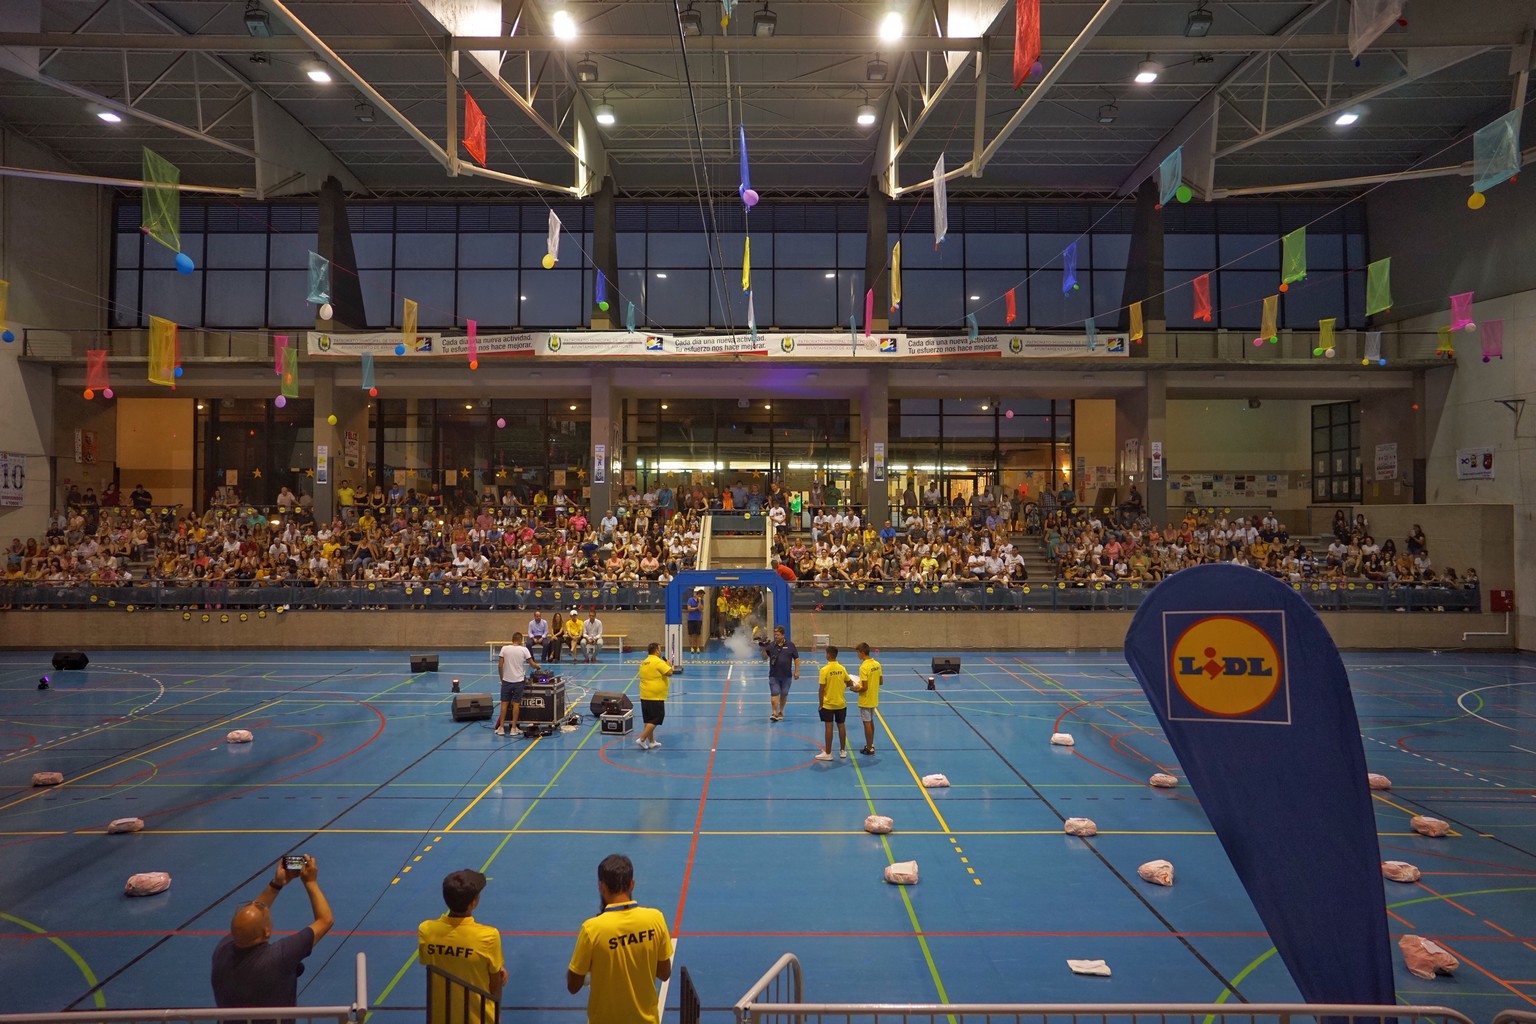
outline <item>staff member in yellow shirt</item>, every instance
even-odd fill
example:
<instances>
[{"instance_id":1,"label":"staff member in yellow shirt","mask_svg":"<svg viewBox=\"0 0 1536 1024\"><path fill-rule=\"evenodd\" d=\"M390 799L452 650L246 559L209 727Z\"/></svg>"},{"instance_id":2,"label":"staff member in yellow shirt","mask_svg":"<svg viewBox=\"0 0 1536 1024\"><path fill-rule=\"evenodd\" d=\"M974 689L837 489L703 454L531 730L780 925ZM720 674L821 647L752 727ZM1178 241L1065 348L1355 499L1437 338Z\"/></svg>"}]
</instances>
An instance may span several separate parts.
<instances>
[{"instance_id":1,"label":"staff member in yellow shirt","mask_svg":"<svg viewBox=\"0 0 1536 1024\"><path fill-rule=\"evenodd\" d=\"M438 969L477 989L489 993L489 1000L458 989L435 975L428 975L428 1020L445 1024L480 1024L497 1021L501 993L507 978L499 929L476 922L471 915L486 884L486 877L478 871L464 869L446 875L441 886L447 912L439 918L423 921L418 928L418 957L421 963Z\"/></svg>"},{"instance_id":2,"label":"staff member in yellow shirt","mask_svg":"<svg viewBox=\"0 0 1536 1024\"><path fill-rule=\"evenodd\" d=\"M827 663L821 669L819 675L819 717L825 725L825 739L823 751L815 756L815 760L832 761L831 746L834 723L838 733L840 745L839 757L848 758L847 738L845 721L847 712L845 690L852 686L848 672L838 661L839 649L829 644L826 648Z\"/></svg>"},{"instance_id":3,"label":"staff member in yellow shirt","mask_svg":"<svg viewBox=\"0 0 1536 1024\"><path fill-rule=\"evenodd\" d=\"M856 651L861 659L858 682L852 687L859 695L857 702L866 742L860 753L867 755L874 755L874 722L883 676L882 665L871 656L869 644L862 642L857 645Z\"/></svg>"},{"instance_id":4,"label":"staff member in yellow shirt","mask_svg":"<svg viewBox=\"0 0 1536 1024\"><path fill-rule=\"evenodd\" d=\"M653 979L666 982L671 976L673 945L664 917L659 910L641 907L632 897L634 882L632 861L622 854L611 854L598 866L598 886L603 909L597 916L588 919L582 924L567 972L568 991L573 995L579 992L588 974L592 975L586 1015L589 1024L660 1024L658 998Z\"/></svg>"},{"instance_id":5,"label":"staff member in yellow shirt","mask_svg":"<svg viewBox=\"0 0 1536 1024\"><path fill-rule=\"evenodd\" d=\"M644 729L636 742L643 749L660 748L661 742L654 739L654 730L665 721L665 703L669 688L669 678L674 668L658 654L660 644L653 642L648 645L647 656L639 666L639 688Z\"/></svg>"}]
</instances>

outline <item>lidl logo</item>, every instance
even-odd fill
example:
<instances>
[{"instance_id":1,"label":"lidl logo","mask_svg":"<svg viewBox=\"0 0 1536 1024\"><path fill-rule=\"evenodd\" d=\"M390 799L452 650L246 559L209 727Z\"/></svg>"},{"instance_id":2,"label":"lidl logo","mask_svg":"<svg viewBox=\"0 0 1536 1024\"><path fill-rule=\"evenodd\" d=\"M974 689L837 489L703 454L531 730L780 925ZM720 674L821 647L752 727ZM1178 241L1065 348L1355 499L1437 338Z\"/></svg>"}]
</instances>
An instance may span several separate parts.
<instances>
[{"instance_id":1,"label":"lidl logo","mask_svg":"<svg viewBox=\"0 0 1536 1024\"><path fill-rule=\"evenodd\" d=\"M558 335L551 334L548 338L547 343L547 349L551 352L558 352L561 347L561 340Z\"/></svg>"},{"instance_id":2,"label":"lidl logo","mask_svg":"<svg viewBox=\"0 0 1536 1024\"><path fill-rule=\"evenodd\" d=\"M1015 336L1010 339L1009 344L1010 351L1015 354L1022 352L1023 347L1023 343L1020 337Z\"/></svg>"},{"instance_id":3,"label":"lidl logo","mask_svg":"<svg viewBox=\"0 0 1536 1024\"><path fill-rule=\"evenodd\" d=\"M879 351L883 354L896 354L898 350L897 345L897 339L893 337L889 338L883 337L879 339Z\"/></svg>"},{"instance_id":4,"label":"lidl logo","mask_svg":"<svg viewBox=\"0 0 1536 1024\"><path fill-rule=\"evenodd\" d=\"M795 344L794 339L789 336L785 336L780 343L781 350L785 353L790 353L794 350Z\"/></svg>"},{"instance_id":5,"label":"lidl logo","mask_svg":"<svg viewBox=\"0 0 1536 1024\"><path fill-rule=\"evenodd\" d=\"M659 352L663 351L663 338L655 336L647 336L645 340L645 350L649 352Z\"/></svg>"},{"instance_id":6,"label":"lidl logo","mask_svg":"<svg viewBox=\"0 0 1536 1024\"><path fill-rule=\"evenodd\" d=\"M1164 617L1165 644L1168 654L1168 710L1170 719L1210 721L1218 720L1289 724L1290 716L1284 652L1284 614L1263 611L1236 613L1202 612L1167 612Z\"/></svg>"}]
</instances>

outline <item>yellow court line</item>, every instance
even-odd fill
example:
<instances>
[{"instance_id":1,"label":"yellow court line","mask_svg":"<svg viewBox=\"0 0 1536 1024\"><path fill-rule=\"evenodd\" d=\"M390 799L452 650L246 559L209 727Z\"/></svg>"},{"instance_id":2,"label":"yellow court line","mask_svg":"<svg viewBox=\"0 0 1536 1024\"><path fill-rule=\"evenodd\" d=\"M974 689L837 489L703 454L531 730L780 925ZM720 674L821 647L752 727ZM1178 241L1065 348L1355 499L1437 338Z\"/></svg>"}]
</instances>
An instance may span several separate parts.
<instances>
[{"instance_id":1,"label":"yellow court line","mask_svg":"<svg viewBox=\"0 0 1536 1024\"><path fill-rule=\"evenodd\" d=\"M142 842L157 836L290 835L310 835L316 831L311 826L280 829L157 829L140 833ZM775 830L761 831L704 829L700 836L755 838L798 838L857 835L864 834L862 829L828 830ZM521 835L619 835L643 837L691 836L694 830L574 829L514 829ZM903 829L903 835L973 837L1061 836L1061 829L952 831ZM1215 836L1211 830L1118 830L1099 830L1104 835L1141 836ZM0 837L36 837L74 835L84 836L110 834L101 829L83 830L30 830L0 831ZM329 828L322 830L325 835L420 835L422 830L410 828L392 829ZM458 829L453 834L464 836L477 835L505 835L510 831L505 828L489 829ZM1410 833L1378 833L1383 837L1404 837L1418 834Z\"/></svg>"},{"instance_id":2,"label":"yellow court line","mask_svg":"<svg viewBox=\"0 0 1536 1024\"><path fill-rule=\"evenodd\" d=\"M1406 814L1411 818L1419 816L1419 812L1403 806L1385 797L1378 791L1374 791L1370 794L1373 798ZM1410 833L1378 833L1378 835L1415 835L1420 834L1410 830ZM1447 834L1452 837L1460 837L1464 834L1452 828Z\"/></svg>"},{"instance_id":3,"label":"yellow court line","mask_svg":"<svg viewBox=\"0 0 1536 1024\"><path fill-rule=\"evenodd\" d=\"M56 792L73 782L80 781L128 762L142 758L149 754L227 725L276 706L281 701L273 701L241 714L221 720L195 732L169 740L147 750L128 755L118 760L88 772L75 779L67 779L61 785L39 789L31 794L0 806L0 812L50 792Z\"/></svg>"},{"instance_id":4,"label":"yellow court line","mask_svg":"<svg viewBox=\"0 0 1536 1024\"><path fill-rule=\"evenodd\" d=\"M522 759L526 756L541 742L543 737L539 737L525 746L522 752L490 783L445 827L439 831L450 832L492 789L496 788L503 778L512 771Z\"/></svg>"},{"instance_id":5,"label":"yellow court line","mask_svg":"<svg viewBox=\"0 0 1536 1024\"><path fill-rule=\"evenodd\" d=\"M927 788L922 786L921 778L915 770L900 744L896 739L887 721L877 708L876 713L893 746L917 784L940 826L944 834L953 834L933 800Z\"/></svg>"}]
</instances>

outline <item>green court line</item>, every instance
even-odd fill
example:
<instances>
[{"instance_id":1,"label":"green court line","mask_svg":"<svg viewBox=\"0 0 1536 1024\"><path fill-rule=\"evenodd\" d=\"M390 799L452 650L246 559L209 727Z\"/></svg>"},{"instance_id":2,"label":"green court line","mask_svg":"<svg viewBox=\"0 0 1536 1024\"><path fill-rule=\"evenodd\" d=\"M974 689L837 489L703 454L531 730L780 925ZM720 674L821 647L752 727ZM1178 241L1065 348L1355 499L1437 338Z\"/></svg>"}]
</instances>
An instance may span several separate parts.
<instances>
[{"instance_id":1,"label":"green court line","mask_svg":"<svg viewBox=\"0 0 1536 1024\"><path fill-rule=\"evenodd\" d=\"M65 941L48 933L46 929L4 912L0 912L0 919L8 921L44 937L61 950L72 960L93 992L93 1001L97 1009L106 1009L105 994L98 988L99 982L84 958Z\"/></svg>"}]
</instances>

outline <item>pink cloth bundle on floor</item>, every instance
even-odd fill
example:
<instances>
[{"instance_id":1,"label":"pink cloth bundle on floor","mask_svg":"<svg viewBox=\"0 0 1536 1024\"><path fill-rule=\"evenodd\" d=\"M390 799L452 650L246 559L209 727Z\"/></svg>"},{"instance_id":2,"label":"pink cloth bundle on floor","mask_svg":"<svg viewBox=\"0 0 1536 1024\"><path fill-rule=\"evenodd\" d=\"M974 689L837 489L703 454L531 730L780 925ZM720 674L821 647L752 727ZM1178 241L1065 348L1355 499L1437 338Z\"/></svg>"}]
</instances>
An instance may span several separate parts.
<instances>
[{"instance_id":1,"label":"pink cloth bundle on floor","mask_svg":"<svg viewBox=\"0 0 1536 1024\"><path fill-rule=\"evenodd\" d=\"M1163 860L1154 860L1143 864L1138 869L1138 874L1144 880L1160 885L1169 886L1173 885L1174 875L1173 865L1169 861Z\"/></svg>"},{"instance_id":2,"label":"pink cloth bundle on floor","mask_svg":"<svg viewBox=\"0 0 1536 1024\"><path fill-rule=\"evenodd\" d=\"M153 895L166 891L171 886L171 876L165 872L145 872L132 875L127 881L125 888L126 895L135 897Z\"/></svg>"},{"instance_id":3,"label":"pink cloth bundle on floor","mask_svg":"<svg viewBox=\"0 0 1536 1024\"><path fill-rule=\"evenodd\" d=\"M1050 742L1054 745L1069 746L1076 745L1073 736L1069 733L1056 732L1052 734Z\"/></svg>"},{"instance_id":4,"label":"pink cloth bundle on floor","mask_svg":"<svg viewBox=\"0 0 1536 1024\"><path fill-rule=\"evenodd\" d=\"M1399 861L1383 861L1381 866L1383 877L1396 882L1410 883L1419 881L1421 874L1418 868L1410 863Z\"/></svg>"},{"instance_id":5,"label":"pink cloth bundle on floor","mask_svg":"<svg viewBox=\"0 0 1536 1024\"><path fill-rule=\"evenodd\" d=\"M1391 782L1389 778L1384 775L1373 773L1367 775L1369 788L1374 791L1382 791L1391 789Z\"/></svg>"},{"instance_id":6,"label":"pink cloth bundle on floor","mask_svg":"<svg viewBox=\"0 0 1536 1024\"><path fill-rule=\"evenodd\" d=\"M931 774L922 777L922 785L926 788L946 788L950 786L950 782L944 774Z\"/></svg>"},{"instance_id":7,"label":"pink cloth bundle on floor","mask_svg":"<svg viewBox=\"0 0 1536 1024\"><path fill-rule=\"evenodd\" d=\"M1178 784L1178 779L1174 775L1163 773L1156 773L1149 777L1149 784L1154 787L1159 788L1175 788Z\"/></svg>"},{"instance_id":8,"label":"pink cloth bundle on floor","mask_svg":"<svg viewBox=\"0 0 1536 1024\"><path fill-rule=\"evenodd\" d=\"M914 885L918 883L918 866L916 861L894 863L886 867L884 874L885 881L892 884L903 885Z\"/></svg>"},{"instance_id":9,"label":"pink cloth bundle on floor","mask_svg":"<svg viewBox=\"0 0 1536 1024\"><path fill-rule=\"evenodd\" d=\"M1399 947L1403 955L1404 963L1409 972L1422 979L1433 979L1437 973L1452 974L1459 966L1459 961L1447 951L1432 941L1413 935L1403 935L1399 941Z\"/></svg>"},{"instance_id":10,"label":"pink cloth bundle on floor","mask_svg":"<svg viewBox=\"0 0 1536 1024\"><path fill-rule=\"evenodd\" d=\"M886 834L891 832L893 828L893 820L889 817L877 815L868 815L864 822L864 830L869 833L876 834Z\"/></svg>"},{"instance_id":11,"label":"pink cloth bundle on floor","mask_svg":"<svg viewBox=\"0 0 1536 1024\"><path fill-rule=\"evenodd\" d=\"M253 734L250 730L237 729L229 732L226 737L227 743L236 744L249 743L253 741Z\"/></svg>"},{"instance_id":12,"label":"pink cloth bundle on floor","mask_svg":"<svg viewBox=\"0 0 1536 1024\"><path fill-rule=\"evenodd\" d=\"M1064 830L1067 834L1084 837L1089 837L1097 834L1097 827L1095 822L1087 818L1074 817L1064 820Z\"/></svg>"},{"instance_id":13,"label":"pink cloth bundle on floor","mask_svg":"<svg viewBox=\"0 0 1536 1024\"><path fill-rule=\"evenodd\" d=\"M32 785L35 787L44 787L61 785L64 780L62 773L56 772L38 772L33 774L32 779Z\"/></svg>"},{"instance_id":14,"label":"pink cloth bundle on floor","mask_svg":"<svg viewBox=\"0 0 1536 1024\"><path fill-rule=\"evenodd\" d=\"M1429 837L1442 837L1448 834L1450 827L1448 823L1440 819L1426 816L1414 816L1410 822L1411 828L1416 832Z\"/></svg>"}]
</instances>

